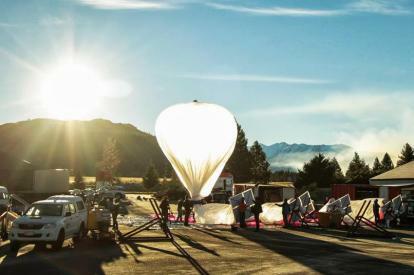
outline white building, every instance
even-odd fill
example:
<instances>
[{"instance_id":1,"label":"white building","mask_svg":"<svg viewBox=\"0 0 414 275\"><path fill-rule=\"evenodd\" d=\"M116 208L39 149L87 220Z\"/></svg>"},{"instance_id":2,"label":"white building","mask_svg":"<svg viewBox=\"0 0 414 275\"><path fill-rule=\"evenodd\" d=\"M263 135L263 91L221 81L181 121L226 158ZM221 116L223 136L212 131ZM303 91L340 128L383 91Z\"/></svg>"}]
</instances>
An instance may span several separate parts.
<instances>
[{"instance_id":1,"label":"white building","mask_svg":"<svg viewBox=\"0 0 414 275\"><path fill-rule=\"evenodd\" d=\"M234 181L234 178L232 174L228 172L222 172L216 183L213 188L213 191L221 191L232 192L233 185Z\"/></svg>"},{"instance_id":2,"label":"white building","mask_svg":"<svg viewBox=\"0 0 414 275\"><path fill-rule=\"evenodd\" d=\"M375 186L379 188L379 197L386 199L391 199L396 196L400 194L404 196L410 195L414 195L414 160L408 163L397 167L391 170L370 179L370 185Z\"/></svg>"}]
</instances>

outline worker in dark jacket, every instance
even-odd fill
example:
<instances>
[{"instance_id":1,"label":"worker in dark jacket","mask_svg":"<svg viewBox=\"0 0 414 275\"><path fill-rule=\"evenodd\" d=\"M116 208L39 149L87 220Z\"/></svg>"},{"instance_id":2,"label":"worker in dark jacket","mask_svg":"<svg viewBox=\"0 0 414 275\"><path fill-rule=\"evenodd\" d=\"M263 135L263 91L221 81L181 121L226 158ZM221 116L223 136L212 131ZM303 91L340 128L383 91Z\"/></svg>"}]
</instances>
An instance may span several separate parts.
<instances>
[{"instance_id":1,"label":"worker in dark jacket","mask_svg":"<svg viewBox=\"0 0 414 275\"><path fill-rule=\"evenodd\" d=\"M160 206L162 218L166 225L167 221L168 223L169 209L170 211L169 201L167 196L164 196L162 200L161 201Z\"/></svg>"},{"instance_id":2,"label":"worker in dark jacket","mask_svg":"<svg viewBox=\"0 0 414 275\"><path fill-rule=\"evenodd\" d=\"M181 199L180 198L177 204L177 213L176 222L180 221L181 222L182 222L183 208L184 201Z\"/></svg>"},{"instance_id":3,"label":"worker in dark jacket","mask_svg":"<svg viewBox=\"0 0 414 275\"><path fill-rule=\"evenodd\" d=\"M378 202L378 199L375 199L374 202L373 207L373 211L375 219L375 224L378 225L380 220L380 206Z\"/></svg>"},{"instance_id":4,"label":"worker in dark jacket","mask_svg":"<svg viewBox=\"0 0 414 275\"><path fill-rule=\"evenodd\" d=\"M245 228L246 226L245 217L245 213L247 206L245 202L244 198L241 198L238 209L239 213L239 218L240 228Z\"/></svg>"},{"instance_id":5,"label":"worker in dark jacket","mask_svg":"<svg viewBox=\"0 0 414 275\"><path fill-rule=\"evenodd\" d=\"M252 212L254 215L256 227L256 231L259 231L260 229L260 213L264 212L263 211L262 209L262 205L260 199L261 198L256 198L254 202L254 204L251 208Z\"/></svg>"},{"instance_id":6,"label":"worker in dark jacket","mask_svg":"<svg viewBox=\"0 0 414 275\"><path fill-rule=\"evenodd\" d=\"M393 219L394 219L393 208L392 203L387 203L389 204L385 206L385 210L383 207L384 214L385 226L386 228L390 228L390 224Z\"/></svg>"},{"instance_id":7,"label":"worker in dark jacket","mask_svg":"<svg viewBox=\"0 0 414 275\"><path fill-rule=\"evenodd\" d=\"M288 217L290 213L290 207L286 198L285 198L282 204L275 204L278 205L280 207L282 207L282 213L283 217L284 227L288 227L289 226L289 222Z\"/></svg>"},{"instance_id":8,"label":"worker in dark jacket","mask_svg":"<svg viewBox=\"0 0 414 275\"><path fill-rule=\"evenodd\" d=\"M189 219L192 209L192 204L191 199L190 201L187 195L185 198L184 204L183 202L184 207L185 217L184 224L185 226L189 226Z\"/></svg>"},{"instance_id":9,"label":"worker in dark jacket","mask_svg":"<svg viewBox=\"0 0 414 275\"><path fill-rule=\"evenodd\" d=\"M114 230L118 230L118 225L117 218L119 213L120 205L120 199L119 195L115 195L115 198L113 199L111 208L110 208L112 216L113 228Z\"/></svg>"}]
</instances>

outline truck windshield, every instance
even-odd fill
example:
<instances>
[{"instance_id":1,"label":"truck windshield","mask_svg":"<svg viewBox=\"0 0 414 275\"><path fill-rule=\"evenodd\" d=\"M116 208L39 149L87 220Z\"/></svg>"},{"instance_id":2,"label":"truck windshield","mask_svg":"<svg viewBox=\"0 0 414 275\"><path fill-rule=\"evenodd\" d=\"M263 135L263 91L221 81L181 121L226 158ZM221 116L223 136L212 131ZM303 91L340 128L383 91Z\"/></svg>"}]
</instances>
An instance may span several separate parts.
<instances>
[{"instance_id":1,"label":"truck windshield","mask_svg":"<svg viewBox=\"0 0 414 275\"><path fill-rule=\"evenodd\" d=\"M27 216L60 216L62 215L62 211L63 205L59 204L35 204L30 207L25 214Z\"/></svg>"}]
</instances>

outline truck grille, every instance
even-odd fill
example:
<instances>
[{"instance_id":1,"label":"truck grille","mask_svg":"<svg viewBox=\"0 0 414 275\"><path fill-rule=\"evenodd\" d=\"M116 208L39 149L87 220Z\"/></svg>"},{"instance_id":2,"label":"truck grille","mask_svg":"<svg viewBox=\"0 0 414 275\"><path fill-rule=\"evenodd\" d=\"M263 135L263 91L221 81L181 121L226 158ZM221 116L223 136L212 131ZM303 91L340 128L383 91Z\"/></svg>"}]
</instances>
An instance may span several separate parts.
<instances>
[{"instance_id":1,"label":"truck grille","mask_svg":"<svg viewBox=\"0 0 414 275\"><path fill-rule=\"evenodd\" d=\"M18 237L23 238L39 238L43 235L41 234L35 234L28 236L30 235L27 235L19 233L18 236Z\"/></svg>"},{"instance_id":2,"label":"truck grille","mask_svg":"<svg viewBox=\"0 0 414 275\"><path fill-rule=\"evenodd\" d=\"M40 229L43 227L43 224L19 224L19 228L24 230L27 229L27 230Z\"/></svg>"}]
</instances>

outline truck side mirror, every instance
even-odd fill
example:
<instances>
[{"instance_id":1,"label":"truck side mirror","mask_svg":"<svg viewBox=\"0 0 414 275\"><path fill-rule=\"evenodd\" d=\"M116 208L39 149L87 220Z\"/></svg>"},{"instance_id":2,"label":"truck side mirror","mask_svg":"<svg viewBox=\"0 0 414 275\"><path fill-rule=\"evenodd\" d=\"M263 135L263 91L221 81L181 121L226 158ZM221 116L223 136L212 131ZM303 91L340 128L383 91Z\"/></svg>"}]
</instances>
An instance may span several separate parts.
<instances>
[{"instance_id":1,"label":"truck side mirror","mask_svg":"<svg viewBox=\"0 0 414 275\"><path fill-rule=\"evenodd\" d=\"M71 216L71 212L66 212L65 215L65 217L67 217Z\"/></svg>"}]
</instances>

